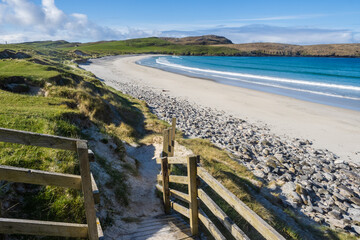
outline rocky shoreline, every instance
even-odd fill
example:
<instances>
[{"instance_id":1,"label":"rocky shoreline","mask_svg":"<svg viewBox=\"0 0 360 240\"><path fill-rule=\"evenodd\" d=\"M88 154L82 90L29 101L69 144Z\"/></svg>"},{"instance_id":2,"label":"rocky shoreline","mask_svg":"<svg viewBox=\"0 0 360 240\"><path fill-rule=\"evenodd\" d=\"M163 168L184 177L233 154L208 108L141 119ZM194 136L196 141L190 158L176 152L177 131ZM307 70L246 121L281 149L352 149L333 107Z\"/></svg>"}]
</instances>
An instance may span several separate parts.
<instances>
[{"instance_id":1,"label":"rocky shoreline","mask_svg":"<svg viewBox=\"0 0 360 240\"><path fill-rule=\"evenodd\" d=\"M170 122L172 117L177 117L177 128L181 129L187 136L207 139L221 148L225 148L235 156L235 160L244 165L267 185L266 193L279 196L285 207L291 207L321 224L343 229L354 234L360 234L360 165L352 162L346 162L340 159L333 153L325 149L313 149L311 141L300 139L293 139L276 136L265 126L256 126L240 119L216 110L202 107L183 99L170 97L165 89L161 91L145 87L135 83L122 83L106 80L109 85L115 86L124 93L147 102L152 111L161 119Z\"/></svg>"}]
</instances>

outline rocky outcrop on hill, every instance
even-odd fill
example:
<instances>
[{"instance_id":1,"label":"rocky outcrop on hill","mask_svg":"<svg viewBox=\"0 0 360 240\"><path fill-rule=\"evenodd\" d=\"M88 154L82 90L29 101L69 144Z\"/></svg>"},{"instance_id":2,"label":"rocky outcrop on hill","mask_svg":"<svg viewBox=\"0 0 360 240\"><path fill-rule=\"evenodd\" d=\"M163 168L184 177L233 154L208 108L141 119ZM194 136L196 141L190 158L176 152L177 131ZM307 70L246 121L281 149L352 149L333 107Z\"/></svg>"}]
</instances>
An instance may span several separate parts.
<instances>
[{"instance_id":1,"label":"rocky outcrop on hill","mask_svg":"<svg viewBox=\"0 0 360 240\"><path fill-rule=\"evenodd\" d=\"M232 44L231 40L221 36L211 35L206 35L202 36L187 37L181 38L174 38L166 37L160 38L175 44L188 45L209 45L228 44Z\"/></svg>"},{"instance_id":2,"label":"rocky outcrop on hill","mask_svg":"<svg viewBox=\"0 0 360 240\"><path fill-rule=\"evenodd\" d=\"M18 52L11 50L6 49L0 52L0 59L21 59L30 58L31 56L27 54L22 52Z\"/></svg>"}]
</instances>

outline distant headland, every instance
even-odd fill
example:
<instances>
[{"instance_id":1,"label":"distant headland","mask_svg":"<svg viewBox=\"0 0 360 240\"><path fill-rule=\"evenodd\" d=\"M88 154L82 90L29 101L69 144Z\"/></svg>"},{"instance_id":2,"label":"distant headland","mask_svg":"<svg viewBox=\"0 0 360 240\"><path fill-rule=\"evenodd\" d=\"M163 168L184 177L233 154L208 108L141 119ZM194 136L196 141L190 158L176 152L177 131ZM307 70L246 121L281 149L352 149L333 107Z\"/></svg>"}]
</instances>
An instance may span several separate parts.
<instances>
[{"instance_id":1,"label":"distant headland","mask_svg":"<svg viewBox=\"0 0 360 240\"><path fill-rule=\"evenodd\" d=\"M73 42L73 43L62 40L56 41L40 41L15 44L0 44L0 50L9 49L14 49L18 50L32 48L50 48L56 51L66 52L74 57L99 57L108 55L131 54L160 54L183 55L210 56L285 56L308 57L347 57L356 58L360 57L360 43L348 44L329 44L307 45L296 45L277 43L251 43L235 44L230 40L222 36L210 35L199 36L179 38L164 37L160 38L156 37L142 38L114 41L104 41L84 43Z\"/></svg>"}]
</instances>

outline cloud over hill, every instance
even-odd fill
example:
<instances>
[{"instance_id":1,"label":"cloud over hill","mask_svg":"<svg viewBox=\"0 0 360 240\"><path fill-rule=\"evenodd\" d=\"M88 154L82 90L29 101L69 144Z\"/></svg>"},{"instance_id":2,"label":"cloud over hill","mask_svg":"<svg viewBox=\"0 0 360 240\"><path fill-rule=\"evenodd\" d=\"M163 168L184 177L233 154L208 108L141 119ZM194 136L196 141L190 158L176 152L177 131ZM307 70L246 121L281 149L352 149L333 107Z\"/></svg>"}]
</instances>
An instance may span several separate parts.
<instances>
[{"instance_id":1,"label":"cloud over hill","mask_svg":"<svg viewBox=\"0 0 360 240\"><path fill-rule=\"evenodd\" d=\"M149 29L142 29L126 27L119 25L115 27L102 26L90 20L86 14L80 13L66 13L57 7L54 0L43 0L37 4L33 1L29 0L0 0L0 43L10 42L9 43L40 40L56 40L63 39L69 41L81 41L120 40L124 39L154 36L163 37L178 37L208 35L217 35L227 37L235 43L262 42L274 42L294 44L348 43L360 42L360 34L351 30L345 29L326 29L310 27L302 27L276 26L264 24L252 24L242 25L235 27L222 26L206 28L200 28L200 30L189 29L188 31Z\"/></svg>"}]
</instances>

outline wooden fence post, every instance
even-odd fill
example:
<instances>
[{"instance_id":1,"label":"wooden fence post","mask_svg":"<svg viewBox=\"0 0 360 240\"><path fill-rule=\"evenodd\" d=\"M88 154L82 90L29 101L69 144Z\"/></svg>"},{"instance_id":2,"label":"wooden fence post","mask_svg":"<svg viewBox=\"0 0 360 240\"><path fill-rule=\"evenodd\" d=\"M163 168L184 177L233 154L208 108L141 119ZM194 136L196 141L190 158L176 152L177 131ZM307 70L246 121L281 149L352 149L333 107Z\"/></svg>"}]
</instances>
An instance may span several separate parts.
<instances>
[{"instance_id":1,"label":"wooden fence post","mask_svg":"<svg viewBox=\"0 0 360 240\"><path fill-rule=\"evenodd\" d=\"M163 149L161 158L162 157L167 157L169 153L169 133L168 129L165 129L163 132Z\"/></svg>"},{"instance_id":2,"label":"wooden fence post","mask_svg":"<svg viewBox=\"0 0 360 240\"><path fill-rule=\"evenodd\" d=\"M169 157L173 157L174 155L175 140L176 124L176 118L172 118L172 125L170 135L170 140L169 144L170 148L171 149L169 153Z\"/></svg>"},{"instance_id":3,"label":"wooden fence post","mask_svg":"<svg viewBox=\"0 0 360 240\"><path fill-rule=\"evenodd\" d=\"M188 158L188 191L190 203L189 202L190 217L189 215L190 222L190 226L192 235L197 235L198 233L198 207L197 188L198 190L197 183L197 163L198 157L196 156L192 156Z\"/></svg>"},{"instance_id":4,"label":"wooden fence post","mask_svg":"<svg viewBox=\"0 0 360 240\"><path fill-rule=\"evenodd\" d=\"M163 157L161 163L162 179L163 195L164 209L166 214L170 214L170 197L169 180L169 171L168 167L169 167L168 163L168 159L167 157Z\"/></svg>"},{"instance_id":5,"label":"wooden fence post","mask_svg":"<svg viewBox=\"0 0 360 240\"><path fill-rule=\"evenodd\" d=\"M169 179L169 166L167 157L169 153L169 129L165 129L163 133L163 149L161 159L161 164L162 180L163 194L164 210L166 214L170 214L170 198Z\"/></svg>"},{"instance_id":6,"label":"wooden fence post","mask_svg":"<svg viewBox=\"0 0 360 240\"><path fill-rule=\"evenodd\" d=\"M82 182L82 191L84 196L84 200L85 210L88 228L89 239L92 240L98 239L97 225L95 207L91 181L90 166L88 155L88 150L86 141L77 141L77 151L79 159L80 170Z\"/></svg>"}]
</instances>

